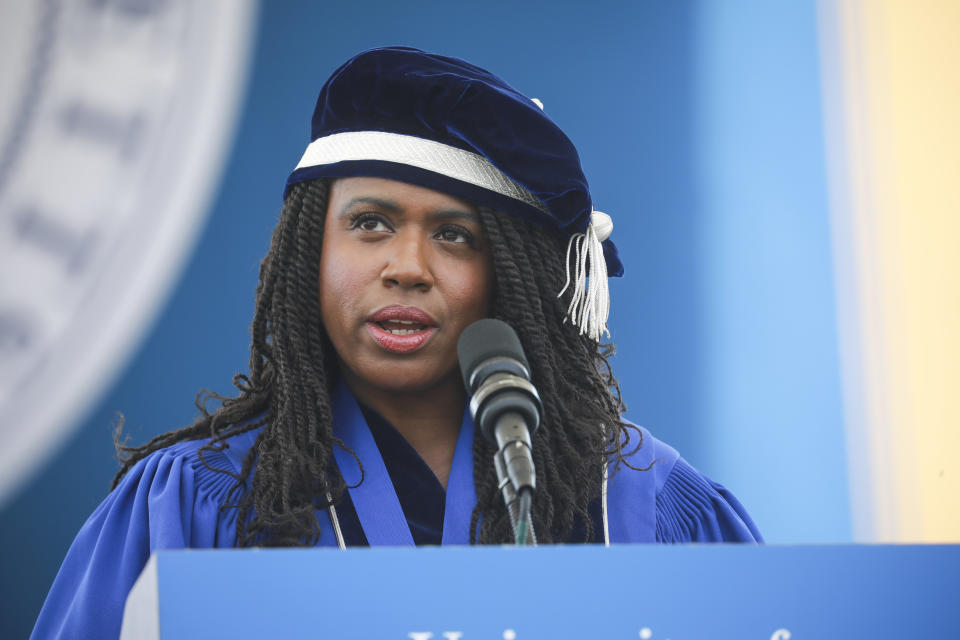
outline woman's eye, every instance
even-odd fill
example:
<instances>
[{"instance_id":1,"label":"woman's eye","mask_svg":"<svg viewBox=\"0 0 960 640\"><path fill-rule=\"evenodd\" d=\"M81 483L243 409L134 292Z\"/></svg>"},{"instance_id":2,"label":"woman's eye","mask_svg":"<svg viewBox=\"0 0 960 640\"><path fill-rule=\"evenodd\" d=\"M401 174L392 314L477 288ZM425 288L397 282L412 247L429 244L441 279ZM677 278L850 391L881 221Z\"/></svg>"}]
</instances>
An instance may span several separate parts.
<instances>
[{"instance_id":1,"label":"woman's eye","mask_svg":"<svg viewBox=\"0 0 960 640\"><path fill-rule=\"evenodd\" d=\"M364 231L377 232L389 231L390 227L386 223L381 217L371 214L361 214L352 220L351 228L356 229L360 229Z\"/></svg>"},{"instance_id":2,"label":"woman's eye","mask_svg":"<svg viewBox=\"0 0 960 640\"><path fill-rule=\"evenodd\" d=\"M441 229L436 233L435 237L445 242L458 243L473 244L473 236L467 230L457 227L447 227Z\"/></svg>"}]
</instances>

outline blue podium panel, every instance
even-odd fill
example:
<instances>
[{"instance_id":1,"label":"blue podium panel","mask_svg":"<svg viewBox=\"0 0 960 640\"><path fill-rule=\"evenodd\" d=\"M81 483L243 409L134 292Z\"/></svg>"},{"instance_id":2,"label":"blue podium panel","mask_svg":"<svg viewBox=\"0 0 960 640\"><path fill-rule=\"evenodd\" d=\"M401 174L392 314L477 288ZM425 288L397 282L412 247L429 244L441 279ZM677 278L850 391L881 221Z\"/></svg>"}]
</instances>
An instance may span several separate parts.
<instances>
[{"instance_id":1,"label":"blue podium panel","mask_svg":"<svg viewBox=\"0 0 960 640\"><path fill-rule=\"evenodd\" d=\"M960 598L960 546L864 546L626 545L607 548L596 546L557 546L534 548L463 548L167 551L155 554L128 599L122 637L197 638L366 638L408 640L536 640L541 639L748 640L960 638L956 605Z\"/></svg>"}]
</instances>

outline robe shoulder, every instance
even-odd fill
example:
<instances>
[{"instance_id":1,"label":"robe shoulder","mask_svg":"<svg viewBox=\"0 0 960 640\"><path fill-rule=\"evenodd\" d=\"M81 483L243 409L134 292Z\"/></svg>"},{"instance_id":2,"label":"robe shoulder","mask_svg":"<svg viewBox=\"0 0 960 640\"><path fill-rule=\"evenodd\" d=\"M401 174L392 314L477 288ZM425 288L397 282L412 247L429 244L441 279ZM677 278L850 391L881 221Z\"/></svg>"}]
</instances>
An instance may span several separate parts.
<instances>
[{"instance_id":1,"label":"robe shoulder","mask_svg":"<svg viewBox=\"0 0 960 640\"><path fill-rule=\"evenodd\" d=\"M181 442L153 453L134 465L85 522L68 551L42 609L31 638L118 638L126 596L152 553L159 549L229 547L235 542L236 510L222 510L235 480L232 476L212 469L222 469L239 474L244 457L255 439L255 432L229 438L227 449L199 452L208 440Z\"/></svg>"},{"instance_id":2,"label":"robe shoulder","mask_svg":"<svg viewBox=\"0 0 960 640\"><path fill-rule=\"evenodd\" d=\"M608 492L610 542L649 542L672 543L697 542L762 542L762 537L746 510L733 494L722 485L713 481L695 469L674 449L656 438L645 428L637 426L624 452L635 452L625 459L629 465L622 463L612 464Z\"/></svg>"}]
</instances>

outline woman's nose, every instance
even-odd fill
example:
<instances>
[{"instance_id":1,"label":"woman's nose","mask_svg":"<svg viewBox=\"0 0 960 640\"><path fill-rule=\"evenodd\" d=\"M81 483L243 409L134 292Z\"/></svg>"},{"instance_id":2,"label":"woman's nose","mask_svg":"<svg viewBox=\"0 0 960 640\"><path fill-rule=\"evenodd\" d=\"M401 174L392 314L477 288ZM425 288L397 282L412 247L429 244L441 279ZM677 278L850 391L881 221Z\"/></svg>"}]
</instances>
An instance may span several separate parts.
<instances>
[{"instance_id":1,"label":"woman's nose","mask_svg":"<svg viewBox=\"0 0 960 640\"><path fill-rule=\"evenodd\" d=\"M411 234L405 238L402 234L391 243L391 250L381 275L384 285L390 287L395 286L428 290L434 285L434 281L427 254L429 248L426 241Z\"/></svg>"}]
</instances>

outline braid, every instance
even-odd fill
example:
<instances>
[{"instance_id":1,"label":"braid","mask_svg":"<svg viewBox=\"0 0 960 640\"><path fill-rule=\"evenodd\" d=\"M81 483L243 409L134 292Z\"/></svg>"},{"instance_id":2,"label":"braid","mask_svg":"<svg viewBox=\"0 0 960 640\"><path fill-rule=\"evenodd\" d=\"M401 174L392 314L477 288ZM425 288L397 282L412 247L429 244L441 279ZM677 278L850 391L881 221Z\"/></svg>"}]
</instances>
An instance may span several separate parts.
<instances>
[{"instance_id":1,"label":"braid","mask_svg":"<svg viewBox=\"0 0 960 640\"><path fill-rule=\"evenodd\" d=\"M533 520L541 542L567 541L578 522L589 541L594 534L587 506L599 493L603 466L615 448L610 445L628 437L619 416L624 408L607 360L613 347L600 347L564 320L564 307L556 295L563 286L565 242L528 222L483 208L479 212L491 245L496 282L492 315L510 324L517 332L531 366L533 381L540 392L545 411L542 425L533 438L534 462L538 472L538 490L533 505ZM506 508L502 504L491 459L495 449L480 438L474 445L474 477L478 500L470 529L476 540L487 542L510 542L513 536Z\"/></svg>"},{"instance_id":2,"label":"braid","mask_svg":"<svg viewBox=\"0 0 960 640\"><path fill-rule=\"evenodd\" d=\"M201 461L207 468L235 476L236 484L231 488L224 508L238 508L236 546L294 546L315 544L321 532L315 509L327 505L327 494L337 501L345 488L333 462L333 448L337 443L333 433L330 395L331 349L320 326L318 275L328 188L326 180L293 185L287 198L267 254L261 266L254 314L249 377L239 374L233 381L241 393L233 399L206 392L197 397L201 416L192 426L156 437L141 447L117 445L122 464L113 485L139 460L153 452L180 441L211 438L200 450ZM202 452L224 448L229 437L264 427L245 459L239 474L207 466ZM208 412L200 397L219 399L223 405L215 413Z\"/></svg>"},{"instance_id":3,"label":"braid","mask_svg":"<svg viewBox=\"0 0 960 640\"><path fill-rule=\"evenodd\" d=\"M294 187L286 203L263 270L254 333L264 341L253 346L254 355L263 359L263 368L270 378L270 417L256 444L246 456L243 473L247 478L255 461L256 465L249 489L238 482L230 495L238 498L237 542L239 546L265 545L290 546L315 544L321 531L316 512L319 497L329 493L340 496L342 483L337 475L328 472L333 468L332 412L330 407L328 369L324 365L328 358L319 325L318 275L327 189L326 182L312 182L300 189Z\"/></svg>"},{"instance_id":4,"label":"braid","mask_svg":"<svg viewBox=\"0 0 960 640\"><path fill-rule=\"evenodd\" d=\"M223 509L237 509L236 546L313 546L323 531L316 511L340 500L346 487L333 459L334 446L345 446L334 435L330 391L337 372L336 357L322 327L318 288L320 258L329 189L326 179L295 184L287 197L267 255L261 264L251 336L249 375L238 374L233 381L240 394L232 399L202 391L195 402L202 415L190 426L155 437L141 447L127 447L115 436L121 467L114 480L114 487L137 461L177 442L209 438L199 452L202 465L235 478ZM564 308L556 296L563 283L564 242L536 226L490 209L479 210L492 250L495 277L492 315L514 326L523 345L544 404L544 421L534 438L534 460L539 473L533 520L542 542L566 541L579 524L589 541L595 534L586 508L598 494L602 468L611 453L621 460L620 444L629 441L619 417L623 409L618 388L608 362L612 347L599 347L563 320ZM498 543L513 539L509 517L500 497L492 462L493 448L479 435L474 442L474 479L478 500L471 521L471 542ZM203 453L226 448L228 438L263 427L237 473L208 466ZM219 400L221 407L212 413L205 407L210 399Z\"/></svg>"}]
</instances>

